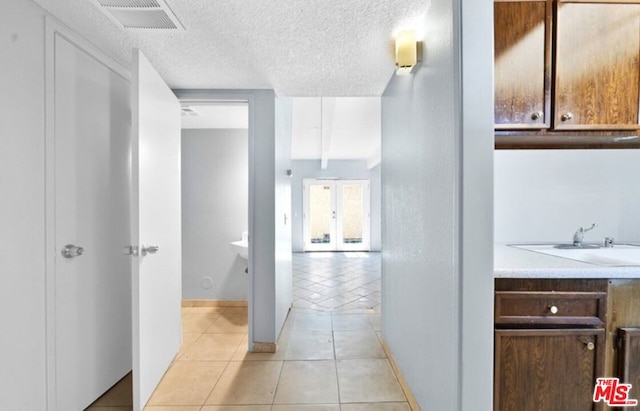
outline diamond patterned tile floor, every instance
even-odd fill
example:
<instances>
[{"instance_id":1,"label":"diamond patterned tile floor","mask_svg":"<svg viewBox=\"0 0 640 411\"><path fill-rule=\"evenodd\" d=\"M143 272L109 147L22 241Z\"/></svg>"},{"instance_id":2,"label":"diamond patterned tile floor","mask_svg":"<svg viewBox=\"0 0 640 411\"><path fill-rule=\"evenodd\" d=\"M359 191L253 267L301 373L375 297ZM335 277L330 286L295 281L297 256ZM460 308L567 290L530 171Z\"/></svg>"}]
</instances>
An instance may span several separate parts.
<instances>
[{"instance_id":1,"label":"diamond patterned tile floor","mask_svg":"<svg viewBox=\"0 0 640 411\"><path fill-rule=\"evenodd\" d=\"M319 311L327 311L363 313L379 313L381 306L381 276L380 253L374 252L314 252L310 253L293 253L293 307Z\"/></svg>"}]
</instances>

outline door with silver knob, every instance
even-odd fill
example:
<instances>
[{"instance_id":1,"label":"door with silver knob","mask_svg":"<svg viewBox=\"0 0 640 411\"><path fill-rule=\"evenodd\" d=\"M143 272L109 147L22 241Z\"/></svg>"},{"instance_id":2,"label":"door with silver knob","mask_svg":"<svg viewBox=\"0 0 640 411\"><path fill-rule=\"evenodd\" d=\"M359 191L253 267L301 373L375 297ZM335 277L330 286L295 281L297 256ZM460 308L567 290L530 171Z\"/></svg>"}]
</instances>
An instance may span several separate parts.
<instances>
[{"instance_id":1,"label":"door with silver knob","mask_svg":"<svg viewBox=\"0 0 640 411\"><path fill-rule=\"evenodd\" d=\"M60 34L53 34L55 47L52 51L52 97L55 109L50 111L53 135L47 137L47 163L51 168L50 178L47 182L49 199L47 221L50 242L47 293L47 340L50 345L48 368L55 383L50 387L55 410L83 410L131 370L131 259L122 253L122 246L130 242L129 149L131 129L129 107L129 82L124 71L117 70L77 39L72 42Z\"/></svg>"},{"instance_id":2,"label":"door with silver knob","mask_svg":"<svg viewBox=\"0 0 640 411\"><path fill-rule=\"evenodd\" d=\"M133 201L133 237L130 243L139 245L139 257L133 259L133 320L133 411L139 411L143 409L151 394L170 365L179 349L181 341L181 231L180 104L173 93L139 50L134 50L132 69L134 95L132 120L134 129L132 145Z\"/></svg>"}]
</instances>

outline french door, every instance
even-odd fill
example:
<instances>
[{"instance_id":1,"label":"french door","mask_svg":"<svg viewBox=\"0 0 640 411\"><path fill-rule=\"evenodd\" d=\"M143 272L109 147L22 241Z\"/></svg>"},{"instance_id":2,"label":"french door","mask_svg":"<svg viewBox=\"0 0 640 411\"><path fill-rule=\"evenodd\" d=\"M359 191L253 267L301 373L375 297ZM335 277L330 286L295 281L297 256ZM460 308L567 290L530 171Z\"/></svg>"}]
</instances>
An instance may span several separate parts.
<instances>
[{"instance_id":1,"label":"french door","mask_svg":"<svg viewBox=\"0 0 640 411\"><path fill-rule=\"evenodd\" d=\"M303 231L305 251L368 251L370 247L370 184L368 180L333 180L303 179L303 222L304 220Z\"/></svg>"}]
</instances>

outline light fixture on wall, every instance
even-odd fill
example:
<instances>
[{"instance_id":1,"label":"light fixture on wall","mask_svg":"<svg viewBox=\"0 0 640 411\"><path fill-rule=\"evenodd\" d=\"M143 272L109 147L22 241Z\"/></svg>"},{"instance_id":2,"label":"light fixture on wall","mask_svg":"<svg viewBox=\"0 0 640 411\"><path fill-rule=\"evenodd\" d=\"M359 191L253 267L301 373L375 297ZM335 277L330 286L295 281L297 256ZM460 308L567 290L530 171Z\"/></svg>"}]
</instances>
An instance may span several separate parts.
<instances>
[{"instance_id":1,"label":"light fixture on wall","mask_svg":"<svg viewBox=\"0 0 640 411\"><path fill-rule=\"evenodd\" d=\"M421 61L421 42L416 41L416 33L412 30L406 30L398 33L395 40L395 51L396 73L398 75L410 75L416 66L417 67Z\"/></svg>"}]
</instances>

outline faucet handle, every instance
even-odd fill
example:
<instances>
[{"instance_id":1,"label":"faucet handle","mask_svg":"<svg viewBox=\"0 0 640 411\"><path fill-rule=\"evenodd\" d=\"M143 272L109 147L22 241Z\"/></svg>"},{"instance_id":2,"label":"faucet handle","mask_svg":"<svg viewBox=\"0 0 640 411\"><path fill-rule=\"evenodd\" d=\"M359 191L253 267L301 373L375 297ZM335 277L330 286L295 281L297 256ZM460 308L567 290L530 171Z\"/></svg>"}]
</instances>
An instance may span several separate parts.
<instances>
[{"instance_id":1,"label":"faucet handle","mask_svg":"<svg viewBox=\"0 0 640 411\"><path fill-rule=\"evenodd\" d=\"M587 228L583 227L579 227L575 233L574 234L573 241L573 245L576 247L581 246L583 241L584 233L593 229L598 226L594 223L593 222L591 226Z\"/></svg>"}]
</instances>

